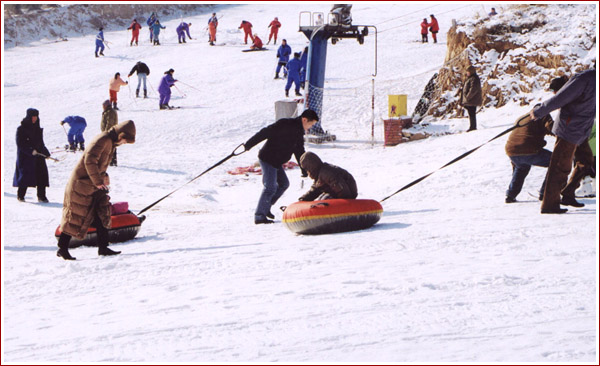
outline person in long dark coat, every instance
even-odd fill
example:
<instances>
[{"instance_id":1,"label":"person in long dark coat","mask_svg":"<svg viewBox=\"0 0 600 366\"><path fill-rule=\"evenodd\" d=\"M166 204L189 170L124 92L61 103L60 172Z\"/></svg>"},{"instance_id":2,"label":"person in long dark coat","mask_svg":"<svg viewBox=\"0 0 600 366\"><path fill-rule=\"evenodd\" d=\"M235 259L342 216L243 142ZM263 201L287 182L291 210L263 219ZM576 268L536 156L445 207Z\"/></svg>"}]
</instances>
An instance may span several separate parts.
<instances>
[{"instance_id":1,"label":"person in long dark coat","mask_svg":"<svg viewBox=\"0 0 600 366\"><path fill-rule=\"evenodd\" d=\"M43 130L40 126L39 111L33 108L29 108L26 113L26 117L22 121L16 132L17 156L16 167L13 180L13 187L18 187L17 197L19 201L25 202L25 195L28 187L37 187L37 196L39 202L47 203L46 192L46 187L49 187L49 175L45 159L51 155L44 143L43 136Z\"/></svg>"},{"instance_id":2,"label":"person in long dark coat","mask_svg":"<svg viewBox=\"0 0 600 366\"><path fill-rule=\"evenodd\" d=\"M470 126L467 132L472 131L477 129L476 112L477 107L482 104L482 92L480 79L476 72L475 66L469 66L467 69L467 77L461 93L460 105L464 107L468 111Z\"/></svg>"}]
</instances>

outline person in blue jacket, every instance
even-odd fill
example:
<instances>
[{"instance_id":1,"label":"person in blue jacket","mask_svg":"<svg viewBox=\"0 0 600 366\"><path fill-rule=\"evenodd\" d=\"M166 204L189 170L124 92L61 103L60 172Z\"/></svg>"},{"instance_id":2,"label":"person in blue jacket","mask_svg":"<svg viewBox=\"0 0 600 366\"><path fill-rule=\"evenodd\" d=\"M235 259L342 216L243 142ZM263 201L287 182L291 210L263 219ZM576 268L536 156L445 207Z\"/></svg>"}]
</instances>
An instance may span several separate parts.
<instances>
[{"instance_id":1,"label":"person in blue jacket","mask_svg":"<svg viewBox=\"0 0 600 366\"><path fill-rule=\"evenodd\" d=\"M152 13L146 22L148 26L149 30L150 41L152 44L154 40L153 33L153 27L152 27L154 24L158 19L158 18L155 12L152 12Z\"/></svg>"},{"instance_id":2,"label":"person in blue jacket","mask_svg":"<svg viewBox=\"0 0 600 366\"><path fill-rule=\"evenodd\" d=\"M50 152L46 147L43 138L43 130L40 126L39 111L33 108L28 108L25 117L22 121L16 132L17 156L16 166L13 181L13 187L18 187L17 200L23 202L25 201L25 195L28 187L37 187L37 193L38 201L47 204L46 189L49 185L49 177L48 170L45 159L50 156Z\"/></svg>"},{"instance_id":3,"label":"person in blue jacket","mask_svg":"<svg viewBox=\"0 0 600 366\"><path fill-rule=\"evenodd\" d=\"M173 76L174 72L174 69L170 69L165 72L163 77L159 85L158 90L160 96L159 105L159 109L173 109L168 104L170 100L171 92L170 88L175 85L176 80Z\"/></svg>"},{"instance_id":4,"label":"person in blue jacket","mask_svg":"<svg viewBox=\"0 0 600 366\"><path fill-rule=\"evenodd\" d=\"M279 73L282 67L284 68L284 79L287 75L287 71L285 67L287 63L292 52L291 48L287 43L286 39L283 39L281 44L278 50L276 55L279 59L274 79L279 79Z\"/></svg>"},{"instance_id":5,"label":"person in blue jacket","mask_svg":"<svg viewBox=\"0 0 600 366\"><path fill-rule=\"evenodd\" d=\"M152 26L153 39L154 45L160 45L159 38L160 31L161 29L165 29L166 27L162 25L158 19L157 19Z\"/></svg>"},{"instance_id":6,"label":"person in blue jacket","mask_svg":"<svg viewBox=\"0 0 600 366\"><path fill-rule=\"evenodd\" d=\"M288 73L288 77L285 89L285 93L286 97L289 97L289 90L293 82L295 85L295 92L296 96L303 96L300 92L300 70L301 68L300 53L296 52L293 59L288 62L286 66Z\"/></svg>"},{"instance_id":7,"label":"person in blue jacket","mask_svg":"<svg viewBox=\"0 0 600 366\"><path fill-rule=\"evenodd\" d=\"M307 45L302 53L302 54L300 58L301 65L300 74L300 86L303 90L305 87L306 75L307 69L308 51L308 47Z\"/></svg>"},{"instance_id":8,"label":"person in blue jacket","mask_svg":"<svg viewBox=\"0 0 600 366\"><path fill-rule=\"evenodd\" d=\"M99 32L96 37L95 42L95 47L96 45L95 52L95 57L99 57L99 55L104 56L103 52L105 47L104 45L104 41L103 28L99 28Z\"/></svg>"},{"instance_id":9,"label":"person in blue jacket","mask_svg":"<svg viewBox=\"0 0 600 366\"><path fill-rule=\"evenodd\" d=\"M187 33L188 38L192 38L189 32L189 28L192 24L193 23L188 23L182 22L176 29L177 34L179 43L186 43L185 33L186 34Z\"/></svg>"},{"instance_id":10,"label":"person in blue jacket","mask_svg":"<svg viewBox=\"0 0 600 366\"><path fill-rule=\"evenodd\" d=\"M87 125L86 121L83 117L77 116L68 116L59 123L63 126L66 122L70 126L68 134L69 149L73 151L77 150L77 145L79 145L79 149L83 151L85 148L84 144L85 140L83 136L83 133Z\"/></svg>"}]
</instances>

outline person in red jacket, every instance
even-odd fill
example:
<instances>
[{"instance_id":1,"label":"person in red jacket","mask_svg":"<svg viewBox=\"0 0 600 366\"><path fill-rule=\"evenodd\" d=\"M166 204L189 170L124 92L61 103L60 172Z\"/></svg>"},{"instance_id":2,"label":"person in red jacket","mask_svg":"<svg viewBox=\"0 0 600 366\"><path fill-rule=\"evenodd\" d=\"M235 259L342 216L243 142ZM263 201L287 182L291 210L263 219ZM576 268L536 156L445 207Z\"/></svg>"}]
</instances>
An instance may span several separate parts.
<instances>
[{"instance_id":1,"label":"person in red jacket","mask_svg":"<svg viewBox=\"0 0 600 366\"><path fill-rule=\"evenodd\" d=\"M275 17L273 21L270 23L268 27L272 28L271 29L268 42L266 43L269 44L270 42L272 37L274 36L274 44L276 44L277 40L278 31L281 26L281 23L279 22L277 17Z\"/></svg>"},{"instance_id":2,"label":"person in red jacket","mask_svg":"<svg viewBox=\"0 0 600 366\"><path fill-rule=\"evenodd\" d=\"M137 21L135 18L129 27L126 29L131 30L132 30L132 40L131 38L130 46L132 46L135 39L135 42L137 47L138 43L139 32L142 27Z\"/></svg>"},{"instance_id":3,"label":"person in red jacket","mask_svg":"<svg viewBox=\"0 0 600 366\"><path fill-rule=\"evenodd\" d=\"M249 48L253 50L258 49L262 49L263 45L262 41L258 36L258 34L254 34L253 41L253 45Z\"/></svg>"},{"instance_id":4,"label":"person in red jacket","mask_svg":"<svg viewBox=\"0 0 600 366\"><path fill-rule=\"evenodd\" d=\"M428 28L430 25L427 21L427 20L428 19L424 18L422 23L419 25L421 25L421 29L422 43L427 43L428 41Z\"/></svg>"},{"instance_id":5,"label":"person in red jacket","mask_svg":"<svg viewBox=\"0 0 600 366\"><path fill-rule=\"evenodd\" d=\"M254 42L254 38L252 34L252 25L250 22L243 20L241 24L238 28L239 29L243 29L244 31L244 43L247 44L247 43L248 35L252 41L253 42Z\"/></svg>"},{"instance_id":6,"label":"person in red jacket","mask_svg":"<svg viewBox=\"0 0 600 366\"><path fill-rule=\"evenodd\" d=\"M438 22L437 20L433 14L431 14L430 17L431 17L431 21L429 24L432 35L435 44L436 42L437 44L437 34L439 31L439 27Z\"/></svg>"}]
</instances>

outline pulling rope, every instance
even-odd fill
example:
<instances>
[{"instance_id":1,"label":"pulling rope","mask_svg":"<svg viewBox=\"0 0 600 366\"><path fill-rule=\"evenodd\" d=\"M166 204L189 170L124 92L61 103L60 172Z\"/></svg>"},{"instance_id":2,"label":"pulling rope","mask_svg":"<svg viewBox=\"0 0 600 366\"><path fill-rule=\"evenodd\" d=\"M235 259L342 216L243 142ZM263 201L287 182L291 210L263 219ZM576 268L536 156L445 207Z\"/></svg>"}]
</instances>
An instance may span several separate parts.
<instances>
[{"instance_id":1,"label":"pulling rope","mask_svg":"<svg viewBox=\"0 0 600 366\"><path fill-rule=\"evenodd\" d=\"M502 132L488 141L466 152L437 169L411 182L398 190L392 194L379 201L383 202L388 199L404 190L409 188L417 184L436 172L464 158L477 150L487 144L493 141L517 128L527 126L531 121L521 124L522 121L529 117L529 114L522 117L517 121L515 125Z\"/></svg>"},{"instance_id":2,"label":"pulling rope","mask_svg":"<svg viewBox=\"0 0 600 366\"><path fill-rule=\"evenodd\" d=\"M179 190L188 184L194 181L200 177L214 168L222 164L226 161L232 157L237 156L243 154L245 150L238 153L235 152L244 145L240 144L226 157L221 160L203 172L181 186L164 196L148 206L141 210L137 215L140 215L154 206L171 195Z\"/></svg>"}]
</instances>

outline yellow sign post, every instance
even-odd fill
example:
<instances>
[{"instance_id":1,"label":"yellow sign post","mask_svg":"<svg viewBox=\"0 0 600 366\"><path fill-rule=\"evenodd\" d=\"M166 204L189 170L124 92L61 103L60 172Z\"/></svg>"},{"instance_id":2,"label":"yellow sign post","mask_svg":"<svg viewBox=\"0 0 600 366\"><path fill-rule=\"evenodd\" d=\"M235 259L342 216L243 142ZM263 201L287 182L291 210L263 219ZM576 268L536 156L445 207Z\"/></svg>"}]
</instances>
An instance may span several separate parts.
<instances>
[{"instance_id":1,"label":"yellow sign post","mask_svg":"<svg viewBox=\"0 0 600 366\"><path fill-rule=\"evenodd\" d=\"M388 95L389 113L389 117L398 117L407 115L407 95Z\"/></svg>"}]
</instances>

